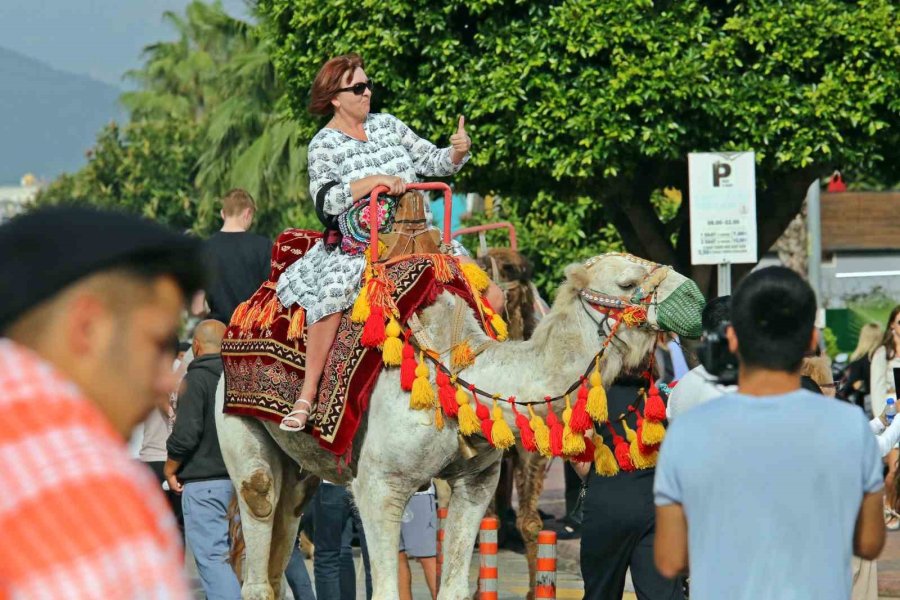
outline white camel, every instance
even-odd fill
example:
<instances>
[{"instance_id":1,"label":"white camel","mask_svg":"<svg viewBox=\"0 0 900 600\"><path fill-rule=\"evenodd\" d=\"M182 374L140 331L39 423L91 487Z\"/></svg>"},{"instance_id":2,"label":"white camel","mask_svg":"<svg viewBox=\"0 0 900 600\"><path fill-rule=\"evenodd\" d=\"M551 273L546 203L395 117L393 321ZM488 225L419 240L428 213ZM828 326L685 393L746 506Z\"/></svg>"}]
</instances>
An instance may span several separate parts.
<instances>
[{"instance_id":1,"label":"white camel","mask_svg":"<svg viewBox=\"0 0 900 600\"><path fill-rule=\"evenodd\" d=\"M501 454L476 435L469 438L479 454L467 460L460 451L455 420L449 418L443 430L435 429L432 413L409 410L409 394L401 390L399 369L384 369L372 391L367 418L356 437L352 466L340 470L334 456L321 449L311 435L283 432L275 423L221 414L225 383L219 381L217 426L225 463L237 490L247 554L247 570L241 594L245 600L281 598L282 575L290 555L298 523L299 508L316 477L350 485L367 535L375 600L395 600L398 596L398 549L402 511L414 491L434 477L446 478L453 487L443 549L444 557L439 600L459 600L470 597L469 566L479 524L496 488ZM609 253L569 267L553 306L528 341L498 343L489 346L461 376L482 389L525 400L560 394L581 376L602 347L612 322L594 308L633 298L635 291L650 285L646 321L642 327L619 327L605 354L602 369L604 382L611 382L623 366L636 366L652 348L657 330L670 329L685 335L697 334L703 299L695 284L673 270L627 255ZM450 333L447 326L459 299L445 292L419 315L434 348L448 348ZM466 326L475 348L483 335L472 316ZM507 422L513 422L512 412L506 412Z\"/></svg>"}]
</instances>

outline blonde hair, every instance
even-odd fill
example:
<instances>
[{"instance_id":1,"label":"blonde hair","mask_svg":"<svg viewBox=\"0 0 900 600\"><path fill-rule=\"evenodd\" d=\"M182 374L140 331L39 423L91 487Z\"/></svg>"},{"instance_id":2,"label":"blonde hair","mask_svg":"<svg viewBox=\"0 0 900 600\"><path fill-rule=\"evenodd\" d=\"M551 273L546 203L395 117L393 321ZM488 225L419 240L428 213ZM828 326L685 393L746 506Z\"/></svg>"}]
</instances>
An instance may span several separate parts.
<instances>
[{"instance_id":1,"label":"blonde hair","mask_svg":"<svg viewBox=\"0 0 900 600\"><path fill-rule=\"evenodd\" d=\"M818 385L823 388L825 384L833 384L834 382L830 360L826 355L812 357L805 357L801 365L800 375L809 377Z\"/></svg>"},{"instance_id":2,"label":"blonde hair","mask_svg":"<svg viewBox=\"0 0 900 600\"><path fill-rule=\"evenodd\" d=\"M871 357L874 352L878 347L882 339L883 331L877 323L871 322L863 325L860 329L857 346L850 356L850 362L854 361L865 356Z\"/></svg>"},{"instance_id":3,"label":"blonde hair","mask_svg":"<svg viewBox=\"0 0 900 600\"><path fill-rule=\"evenodd\" d=\"M256 211L256 203L250 194L244 190L239 188L235 188L226 193L222 201L222 212L225 217L231 217L240 215L244 211L249 208L254 212Z\"/></svg>"}]
</instances>

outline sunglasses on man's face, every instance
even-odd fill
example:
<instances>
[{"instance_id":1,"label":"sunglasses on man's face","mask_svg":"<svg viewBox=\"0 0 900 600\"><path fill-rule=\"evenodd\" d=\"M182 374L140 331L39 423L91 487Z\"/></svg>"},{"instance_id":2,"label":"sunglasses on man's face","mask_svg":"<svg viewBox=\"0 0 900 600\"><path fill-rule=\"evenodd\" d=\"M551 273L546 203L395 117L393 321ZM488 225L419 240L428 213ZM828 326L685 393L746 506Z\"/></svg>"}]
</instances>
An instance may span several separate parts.
<instances>
[{"instance_id":1,"label":"sunglasses on man's face","mask_svg":"<svg viewBox=\"0 0 900 600\"><path fill-rule=\"evenodd\" d=\"M337 89L337 92L351 92L355 95L359 96L364 94L365 90L367 89L371 92L373 89L373 82L370 80L364 82L360 82L351 86Z\"/></svg>"}]
</instances>

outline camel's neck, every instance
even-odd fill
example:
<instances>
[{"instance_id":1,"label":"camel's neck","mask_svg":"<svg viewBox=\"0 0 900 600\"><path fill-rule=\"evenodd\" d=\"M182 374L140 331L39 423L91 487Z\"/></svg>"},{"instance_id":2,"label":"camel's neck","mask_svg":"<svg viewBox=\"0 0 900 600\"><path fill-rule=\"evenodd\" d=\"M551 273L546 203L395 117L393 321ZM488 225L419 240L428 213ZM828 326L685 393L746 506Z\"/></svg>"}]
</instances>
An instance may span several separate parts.
<instances>
[{"instance_id":1,"label":"camel's neck","mask_svg":"<svg viewBox=\"0 0 900 600\"><path fill-rule=\"evenodd\" d=\"M605 338L599 330L598 323L571 294L566 298L559 298L551 311L539 324L529 341L511 341L488 348L462 376L484 389L504 395L515 395L520 398L535 400L547 395L555 396L564 392L583 375L592 360L602 348ZM614 377L621 365L621 359L610 356L604 359L604 377ZM606 350L612 355L618 352L612 345ZM608 372L609 366L615 365L615 373Z\"/></svg>"}]
</instances>

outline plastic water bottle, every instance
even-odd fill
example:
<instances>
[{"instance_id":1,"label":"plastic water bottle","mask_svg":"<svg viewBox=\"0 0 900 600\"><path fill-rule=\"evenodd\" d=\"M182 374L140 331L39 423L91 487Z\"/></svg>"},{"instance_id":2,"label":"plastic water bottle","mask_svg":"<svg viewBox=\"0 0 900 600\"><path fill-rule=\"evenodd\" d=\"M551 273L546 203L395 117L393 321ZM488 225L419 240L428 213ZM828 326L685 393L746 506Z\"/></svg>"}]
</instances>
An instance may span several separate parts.
<instances>
[{"instance_id":1,"label":"plastic water bottle","mask_svg":"<svg viewBox=\"0 0 900 600\"><path fill-rule=\"evenodd\" d=\"M890 424L897 413L896 403L894 398L890 397L886 401L885 417L889 424Z\"/></svg>"}]
</instances>

